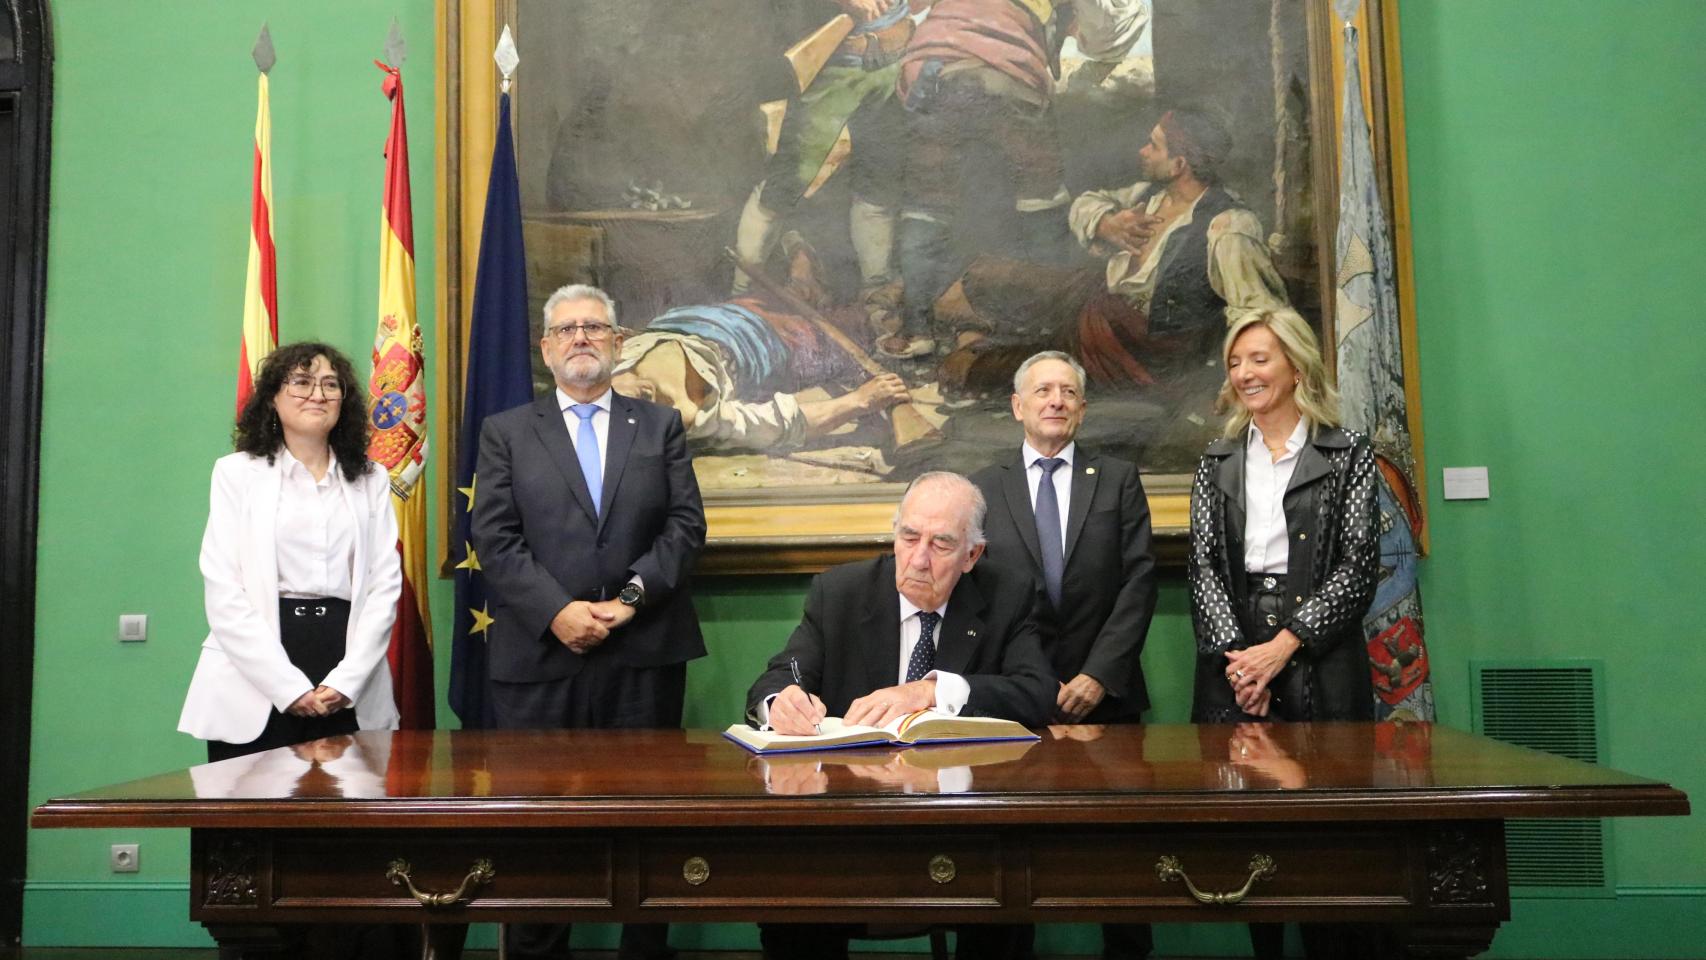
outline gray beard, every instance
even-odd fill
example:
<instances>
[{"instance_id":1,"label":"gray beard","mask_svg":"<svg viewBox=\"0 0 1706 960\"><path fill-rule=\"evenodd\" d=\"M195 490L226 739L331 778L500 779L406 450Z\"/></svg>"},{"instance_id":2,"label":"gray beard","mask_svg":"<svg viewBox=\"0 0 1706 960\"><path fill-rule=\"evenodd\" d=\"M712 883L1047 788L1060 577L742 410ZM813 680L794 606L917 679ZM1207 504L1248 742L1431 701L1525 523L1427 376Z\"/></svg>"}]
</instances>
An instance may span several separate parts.
<instances>
[{"instance_id":1,"label":"gray beard","mask_svg":"<svg viewBox=\"0 0 1706 960\"><path fill-rule=\"evenodd\" d=\"M607 381L611 375L614 365L607 365L600 361L596 369L589 373L578 372L572 365L573 357L564 360L554 372L556 376L562 383L582 388L589 388Z\"/></svg>"}]
</instances>

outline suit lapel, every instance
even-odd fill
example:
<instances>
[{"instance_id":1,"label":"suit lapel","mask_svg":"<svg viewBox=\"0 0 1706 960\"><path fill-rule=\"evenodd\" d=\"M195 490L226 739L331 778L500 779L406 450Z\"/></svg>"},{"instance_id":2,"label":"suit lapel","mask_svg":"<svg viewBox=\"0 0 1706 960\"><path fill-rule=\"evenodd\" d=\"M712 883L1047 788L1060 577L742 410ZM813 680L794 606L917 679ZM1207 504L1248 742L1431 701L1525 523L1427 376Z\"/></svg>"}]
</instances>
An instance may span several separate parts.
<instances>
[{"instance_id":1,"label":"suit lapel","mask_svg":"<svg viewBox=\"0 0 1706 960\"><path fill-rule=\"evenodd\" d=\"M871 639L863 644L868 676L864 692L896 685L900 674L900 616L899 595L895 587L895 560L891 554L875 567L875 582L871 585L870 594L874 602L867 605L862 617L861 635Z\"/></svg>"},{"instance_id":2,"label":"suit lapel","mask_svg":"<svg viewBox=\"0 0 1706 960\"><path fill-rule=\"evenodd\" d=\"M1096 458L1081 447L1077 447L1070 484L1071 495L1067 525L1063 567L1070 563L1072 553L1083 527L1095 493L1100 473L1096 467Z\"/></svg>"},{"instance_id":3,"label":"suit lapel","mask_svg":"<svg viewBox=\"0 0 1706 960\"><path fill-rule=\"evenodd\" d=\"M535 431L550 458L564 478L567 485L583 511L596 522L596 513L578 461L574 446L557 401L557 391L553 390L534 401Z\"/></svg>"},{"instance_id":4,"label":"suit lapel","mask_svg":"<svg viewBox=\"0 0 1706 960\"><path fill-rule=\"evenodd\" d=\"M1326 458L1316 447L1314 443L1306 441L1299 452L1298 461L1286 489L1287 494L1328 475L1331 471L1331 467Z\"/></svg>"},{"instance_id":5,"label":"suit lapel","mask_svg":"<svg viewBox=\"0 0 1706 960\"><path fill-rule=\"evenodd\" d=\"M1007 466L1002 482L1002 490L1012 521L1029 553L1035 570L1041 571L1041 554L1034 513L1030 495L1028 473L1021 454L1017 460Z\"/></svg>"},{"instance_id":6,"label":"suit lapel","mask_svg":"<svg viewBox=\"0 0 1706 960\"><path fill-rule=\"evenodd\" d=\"M936 643L935 668L949 672L963 675L967 673L979 643L979 636L985 630L984 617L987 601L976 581L969 572L962 576L950 597L945 618L940 626Z\"/></svg>"},{"instance_id":7,"label":"suit lapel","mask_svg":"<svg viewBox=\"0 0 1706 960\"><path fill-rule=\"evenodd\" d=\"M613 392L609 418L599 520L601 530L606 518L610 515L615 493L620 483L637 430L632 400Z\"/></svg>"},{"instance_id":8,"label":"suit lapel","mask_svg":"<svg viewBox=\"0 0 1706 960\"><path fill-rule=\"evenodd\" d=\"M1244 444L1231 440L1216 440L1209 448L1209 452L1218 456L1219 462L1214 483L1226 502L1226 532L1229 538L1235 536L1241 539L1245 523L1244 494L1245 482L1245 453Z\"/></svg>"},{"instance_id":9,"label":"suit lapel","mask_svg":"<svg viewBox=\"0 0 1706 960\"><path fill-rule=\"evenodd\" d=\"M277 513L282 492L283 459L269 466L262 458L253 462L259 473L253 492L248 499L242 541L244 545L243 566L246 591L252 598L276 595L278 591L277 552L276 541ZM275 624L278 616L276 605L258 604L262 620Z\"/></svg>"}]
</instances>

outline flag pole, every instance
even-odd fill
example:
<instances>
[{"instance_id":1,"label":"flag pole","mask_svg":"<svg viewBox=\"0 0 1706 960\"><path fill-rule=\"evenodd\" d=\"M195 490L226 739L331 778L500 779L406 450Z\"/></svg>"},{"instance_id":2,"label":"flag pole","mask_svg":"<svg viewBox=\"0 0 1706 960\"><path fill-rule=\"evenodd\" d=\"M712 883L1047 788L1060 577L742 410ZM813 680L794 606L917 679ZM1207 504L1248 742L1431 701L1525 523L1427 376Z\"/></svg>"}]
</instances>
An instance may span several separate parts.
<instances>
[{"instance_id":1,"label":"flag pole","mask_svg":"<svg viewBox=\"0 0 1706 960\"><path fill-rule=\"evenodd\" d=\"M269 25L264 22L251 53L259 72L251 187L251 213L243 310L241 323L236 396L236 408L239 415L252 392L254 379L261 362L277 345L277 322L276 259L272 226L272 172L270 156L270 105L269 74L276 61Z\"/></svg>"},{"instance_id":2,"label":"flag pole","mask_svg":"<svg viewBox=\"0 0 1706 960\"><path fill-rule=\"evenodd\" d=\"M532 374L525 256L517 172L510 123L510 87L519 59L511 32L506 24L493 55L503 79L475 274L469 328L469 343L459 439L452 554L455 564L455 611L449 701L465 729L484 728L493 723L487 691L487 638L495 621L472 533L472 514L479 494L477 476L478 441L485 418L532 401Z\"/></svg>"},{"instance_id":3,"label":"flag pole","mask_svg":"<svg viewBox=\"0 0 1706 960\"><path fill-rule=\"evenodd\" d=\"M386 74L380 88L392 105L389 133L386 140L379 251L379 291L372 374L369 384L372 433L367 454L389 472L392 503L396 513L402 571L402 586L388 654L400 724L403 729L432 729L435 725L430 615L427 605L427 583L424 466L428 451L423 334L416 319L415 266L405 104L401 67L407 52L395 18L385 46L385 60L374 62Z\"/></svg>"}]
</instances>

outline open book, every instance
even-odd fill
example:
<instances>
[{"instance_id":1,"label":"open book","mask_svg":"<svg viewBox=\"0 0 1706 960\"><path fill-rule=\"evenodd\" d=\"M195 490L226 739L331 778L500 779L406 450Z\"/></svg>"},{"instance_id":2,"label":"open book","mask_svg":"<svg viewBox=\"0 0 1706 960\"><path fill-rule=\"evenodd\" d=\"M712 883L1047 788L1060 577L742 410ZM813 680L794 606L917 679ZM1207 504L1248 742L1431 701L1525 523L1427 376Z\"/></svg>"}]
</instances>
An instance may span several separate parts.
<instances>
[{"instance_id":1,"label":"open book","mask_svg":"<svg viewBox=\"0 0 1706 960\"><path fill-rule=\"evenodd\" d=\"M838 717L828 717L821 723L821 733L809 735L791 735L753 729L744 724L733 724L723 733L726 738L755 753L764 754L870 746L910 746L922 744L1041 739L1017 722L997 718L970 716L949 716L929 710L921 710L895 719L881 727L846 724Z\"/></svg>"}]
</instances>

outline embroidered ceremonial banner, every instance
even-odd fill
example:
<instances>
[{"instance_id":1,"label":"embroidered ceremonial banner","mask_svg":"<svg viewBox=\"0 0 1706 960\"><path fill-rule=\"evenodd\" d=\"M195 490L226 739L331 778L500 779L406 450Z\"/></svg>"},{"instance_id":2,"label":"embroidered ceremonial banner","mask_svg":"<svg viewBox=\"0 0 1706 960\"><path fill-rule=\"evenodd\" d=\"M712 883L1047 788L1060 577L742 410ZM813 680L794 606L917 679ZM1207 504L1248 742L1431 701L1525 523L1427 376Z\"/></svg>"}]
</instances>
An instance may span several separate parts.
<instances>
[{"instance_id":1,"label":"embroidered ceremonial banner","mask_svg":"<svg viewBox=\"0 0 1706 960\"><path fill-rule=\"evenodd\" d=\"M428 579L423 471L427 448L424 346L416 317L413 235L403 88L399 70L376 61L386 75L381 87L393 106L390 130L385 147L386 160L380 236L378 318L370 386L372 433L368 454L390 472L393 505L397 515L403 584L388 654L402 729L432 729L435 725L431 634L426 587Z\"/></svg>"},{"instance_id":2,"label":"embroidered ceremonial banner","mask_svg":"<svg viewBox=\"0 0 1706 960\"><path fill-rule=\"evenodd\" d=\"M1336 8L1344 27L1344 78L1342 92L1339 211L1336 241L1336 287L1337 381L1346 426L1370 435L1379 461L1383 483L1379 491L1381 580L1363 626L1375 691L1375 718L1435 719L1417 576L1420 509L1415 497L1413 444L1408 425L1393 246L1373 162L1371 135L1363 104L1358 33L1353 23L1362 0L1337 0Z\"/></svg>"}]
</instances>

